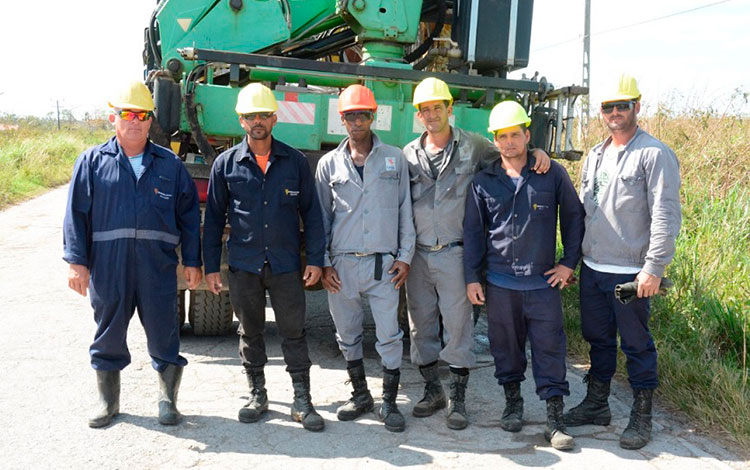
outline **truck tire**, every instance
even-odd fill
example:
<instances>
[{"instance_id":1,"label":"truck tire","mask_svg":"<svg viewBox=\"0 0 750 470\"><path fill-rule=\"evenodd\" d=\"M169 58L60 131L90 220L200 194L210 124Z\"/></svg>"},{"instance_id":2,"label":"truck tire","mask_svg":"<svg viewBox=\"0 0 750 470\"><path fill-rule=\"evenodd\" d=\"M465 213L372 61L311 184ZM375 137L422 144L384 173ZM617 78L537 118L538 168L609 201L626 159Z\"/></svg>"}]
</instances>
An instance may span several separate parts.
<instances>
[{"instance_id":1,"label":"truck tire","mask_svg":"<svg viewBox=\"0 0 750 470\"><path fill-rule=\"evenodd\" d=\"M231 329L233 322L233 311L228 292L221 292L218 296L208 291L200 290L190 292L190 305L188 311L188 319L193 329L193 334L197 336L215 336L228 334Z\"/></svg>"}]
</instances>

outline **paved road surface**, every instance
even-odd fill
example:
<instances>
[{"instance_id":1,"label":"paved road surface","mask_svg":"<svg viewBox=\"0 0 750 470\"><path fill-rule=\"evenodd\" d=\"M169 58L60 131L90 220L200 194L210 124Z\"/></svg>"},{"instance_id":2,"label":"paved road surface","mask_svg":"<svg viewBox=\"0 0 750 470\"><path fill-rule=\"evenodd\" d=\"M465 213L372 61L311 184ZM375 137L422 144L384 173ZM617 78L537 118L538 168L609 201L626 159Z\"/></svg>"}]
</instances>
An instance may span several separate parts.
<instances>
[{"instance_id":1,"label":"paved road surface","mask_svg":"<svg viewBox=\"0 0 750 470\"><path fill-rule=\"evenodd\" d=\"M616 386L611 403L615 419L608 428L590 426L572 429L578 446L567 454L550 449L542 436L545 419L544 404L536 399L531 379L521 387L526 401L526 426L518 435L505 432L498 427L503 405L502 393L492 377L492 362L479 326L477 340L480 366L472 373L467 398L472 426L460 432L446 429L443 414L419 420L410 416L412 404L420 399L422 387L418 372L405 355L399 404L407 414L407 431L400 434L388 433L372 414L355 422L341 423L335 420L335 409L349 396L343 360L337 350L323 292L310 293L309 339L313 361L312 378L314 403L327 422L325 433L310 433L288 419L292 390L283 362L273 322L269 322L269 364L267 374L271 407L264 422L241 425L235 416L249 394L236 352L236 337L203 338L184 333L183 352L190 362L185 372L178 406L186 417L179 427L162 427L155 421L156 377L144 348L146 340L138 320L132 322L129 337L134 362L122 374L121 416L108 429L90 430L85 422L95 394L94 374L89 365L87 348L95 330L89 303L66 288L66 265L61 259L63 210L67 189L63 187L0 213L0 251L4 265L0 273L0 359L0 469L113 469L336 468L385 468L418 466L437 469L546 467L572 469L727 469L750 468L746 461L707 439L696 435L661 410L656 409L654 441L638 452L619 449L618 436L626 424L631 399L628 388ZM380 371L371 333L367 337L366 365L375 397L380 395ZM566 403L578 403L584 392L580 370L570 369L572 395Z\"/></svg>"}]
</instances>

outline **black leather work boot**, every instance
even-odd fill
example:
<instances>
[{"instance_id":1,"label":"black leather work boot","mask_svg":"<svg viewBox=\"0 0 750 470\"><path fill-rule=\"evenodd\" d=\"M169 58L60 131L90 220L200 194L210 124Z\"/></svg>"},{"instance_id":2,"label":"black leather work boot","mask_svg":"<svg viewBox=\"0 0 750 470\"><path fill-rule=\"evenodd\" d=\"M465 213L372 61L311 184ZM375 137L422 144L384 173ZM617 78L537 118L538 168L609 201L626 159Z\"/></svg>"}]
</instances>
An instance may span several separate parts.
<instances>
[{"instance_id":1,"label":"black leather work boot","mask_svg":"<svg viewBox=\"0 0 750 470\"><path fill-rule=\"evenodd\" d=\"M501 420L501 428L509 432L518 432L522 429L523 421L523 407L524 401L521 395L520 386L520 381L503 384L505 394L506 404Z\"/></svg>"},{"instance_id":2,"label":"black leather work boot","mask_svg":"<svg viewBox=\"0 0 750 470\"><path fill-rule=\"evenodd\" d=\"M633 450L642 448L650 441L652 425L652 406L653 390L633 389L634 401L631 411L629 423L621 436L620 442L620 446L625 449L629 449Z\"/></svg>"},{"instance_id":3,"label":"black leather work boot","mask_svg":"<svg viewBox=\"0 0 750 470\"><path fill-rule=\"evenodd\" d=\"M250 393L249 401L239 410L238 419L240 422L247 423L257 422L268 408L268 400L267 391L265 387L265 376L262 369L252 371L246 368L246 372Z\"/></svg>"},{"instance_id":4,"label":"black leather work boot","mask_svg":"<svg viewBox=\"0 0 750 470\"><path fill-rule=\"evenodd\" d=\"M611 413L608 404L608 399L610 392L610 382L603 382L598 380L588 373L583 380L587 385L587 395L581 403L564 414L564 423L568 426L579 426L589 424L605 426L609 425L611 421Z\"/></svg>"},{"instance_id":5,"label":"black leather work boot","mask_svg":"<svg viewBox=\"0 0 750 470\"><path fill-rule=\"evenodd\" d=\"M324 429L325 423L323 419L315 410L312 404L310 392L310 376L309 371L290 373L294 391L294 400L291 409L291 416L294 421L302 423L304 428L311 431L320 431Z\"/></svg>"},{"instance_id":6,"label":"black leather work boot","mask_svg":"<svg viewBox=\"0 0 750 470\"><path fill-rule=\"evenodd\" d=\"M177 425L181 419L181 415L176 407L176 403L183 370L183 367L172 364L169 364L164 371L158 374L160 391L158 405L159 411L158 420L161 425Z\"/></svg>"},{"instance_id":7,"label":"black leather work boot","mask_svg":"<svg viewBox=\"0 0 750 470\"><path fill-rule=\"evenodd\" d=\"M447 417L447 426L449 429L460 430L466 428L469 423L465 405L465 394L468 381L469 375L461 375L451 371L450 398L449 413Z\"/></svg>"},{"instance_id":8,"label":"black leather work boot","mask_svg":"<svg viewBox=\"0 0 750 470\"><path fill-rule=\"evenodd\" d=\"M111 423L113 417L119 414L120 380L120 370L106 371L97 370L96 373L99 398L94 414L88 421L89 427L96 428L104 427Z\"/></svg>"},{"instance_id":9,"label":"black leather work boot","mask_svg":"<svg viewBox=\"0 0 750 470\"><path fill-rule=\"evenodd\" d=\"M352 398L337 409L337 418L341 421L348 421L353 420L365 413L372 411L374 407L374 400L367 386L364 365L361 364L347 369L349 380L353 387Z\"/></svg>"},{"instance_id":10,"label":"black leather work boot","mask_svg":"<svg viewBox=\"0 0 750 470\"><path fill-rule=\"evenodd\" d=\"M420 373L425 380L425 386L423 398L413 407L412 414L416 417L426 417L430 416L436 411L446 407L446 397L440 381L439 372L437 361L433 364L419 367Z\"/></svg>"},{"instance_id":11,"label":"black leather work boot","mask_svg":"<svg viewBox=\"0 0 750 470\"><path fill-rule=\"evenodd\" d=\"M573 437L568 434L563 419L563 409L564 405L562 396L554 396L547 400L547 423L544 435L546 440L549 441L553 448L560 450L569 450L573 448L575 443Z\"/></svg>"},{"instance_id":12,"label":"black leather work boot","mask_svg":"<svg viewBox=\"0 0 750 470\"><path fill-rule=\"evenodd\" d=\"M405 429L405 418L398 409L396 402L397 395L400 377L400 371L396 368L395 373L388 371L384 371L383 380L383 390L382 403L378 413L378 417L385 425L386 430L393 432L403 432Z\"/></svg>"}]
</instances>

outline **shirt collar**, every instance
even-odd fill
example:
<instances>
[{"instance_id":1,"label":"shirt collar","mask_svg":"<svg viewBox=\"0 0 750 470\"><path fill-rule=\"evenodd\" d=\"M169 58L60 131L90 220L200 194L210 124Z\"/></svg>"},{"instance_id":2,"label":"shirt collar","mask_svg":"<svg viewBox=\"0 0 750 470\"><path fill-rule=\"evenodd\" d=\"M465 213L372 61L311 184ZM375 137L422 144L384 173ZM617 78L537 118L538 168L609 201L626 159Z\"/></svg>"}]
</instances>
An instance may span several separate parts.
<instances>
[{"instance_id":1,"label":"shirt collar","mask_svg":"<svg viewBox=\"0 0 750 470\"><path fill-rule=\"evenodd\" d=\"M270 152L269 157L269 161L276 157L283 156L287 156L288 154L287 150L272 136ZM237 154L236 159L238 161L245 159L251 159L249 158L255 159L255 155L250 148L246 136L242 140L240 148L240 152Z\"/></svg>"}]
</instances>

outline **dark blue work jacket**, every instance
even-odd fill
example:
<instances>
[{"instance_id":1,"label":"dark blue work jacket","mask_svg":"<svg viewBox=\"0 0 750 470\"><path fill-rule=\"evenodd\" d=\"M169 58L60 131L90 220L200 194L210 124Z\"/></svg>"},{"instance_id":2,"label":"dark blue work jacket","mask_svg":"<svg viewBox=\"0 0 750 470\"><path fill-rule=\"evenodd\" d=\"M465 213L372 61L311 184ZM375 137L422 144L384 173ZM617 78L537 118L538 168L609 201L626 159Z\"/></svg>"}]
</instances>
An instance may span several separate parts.
<instances>
[{"instance_id":1,"label":"dark blue work jacket","mask_svg":"<svg viewBox=\"0 0 750 470\"><path fill-rule=\"evenodd\" d=\"M206 273L220 272L222 234L228 217L231 232L227 241L228 264L234 268L258 274L267 260L274 274L300 270L300 215L304 225L307 265L323 266L325 243L321 209L309 164L303 153L273 138L271 151L265 174L260 169L247 143L247 137L242 142L219 155L213 165L209 183L204 222L203 243Z\"/></svg>"},{"instance_id":2,"label":"dark blue work jacket","mask_svg":"<svg viewBox=\"0 0 750 470\"><path fill-rule=\"evenodd\" d=\"M139 180L114 136L108 142L89 149L80 155L74 168L63 227L64 243L64 259L71 264L82 264L93 270L95 263L103 267L107 264L117 265L134 259L111 259L120 256L129 256L121 243L135 243L134 248L149 261L150 267L142 267L160 275L166 273L174 276L177 261L176 246L181 243L182 262L184 266L200 267L200 216L197 192L194 182L177 156L165 148L147 141L142 160L143 171ZM100 260L95 259L98 252Z\"/></svg>"},{"instance_id":3,"label":"dark blue work jacket","mask_svg":"<svg viewBox=\"0 0 750 470\"><path fill-rule=\"evenodd\" d=\"M576 192L565 169L553 160L547 174L538 174L529 170L534 164L534 157L528 152L527 163L521 173L521 179L517 187L502 167L502 161L498 160L475 176L466 203L464 222L464 263L466 283L481 282L483 269L518 276L527 276L541 274L555 266L558 208L564 253L559 263L574 269L581 258L581 244L584 232L584 212Z\"/></svg>"}]
</instances>

